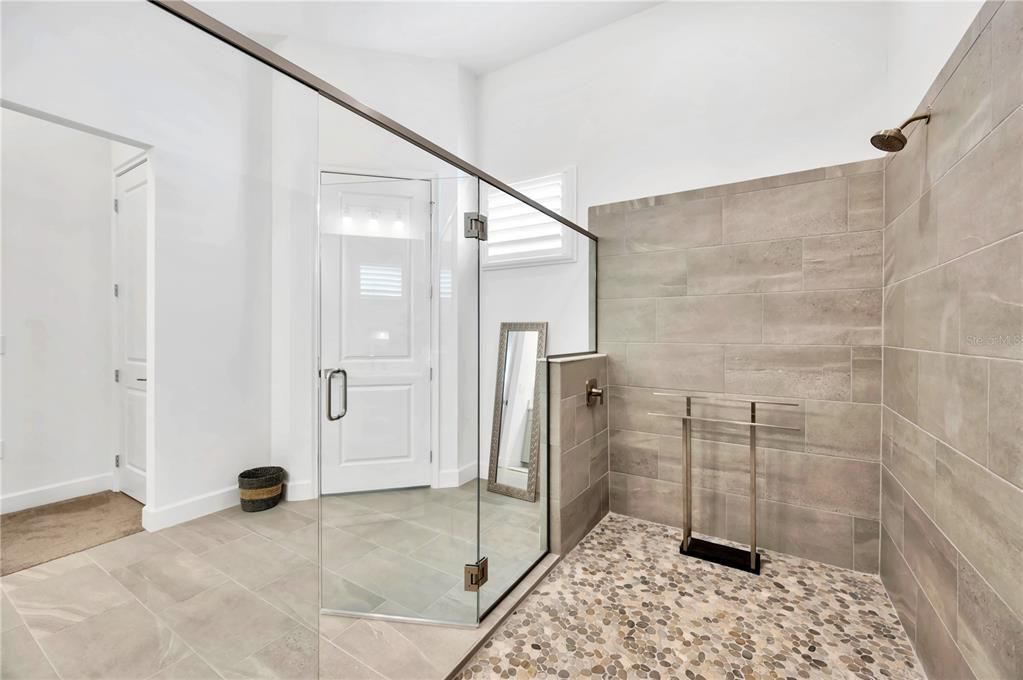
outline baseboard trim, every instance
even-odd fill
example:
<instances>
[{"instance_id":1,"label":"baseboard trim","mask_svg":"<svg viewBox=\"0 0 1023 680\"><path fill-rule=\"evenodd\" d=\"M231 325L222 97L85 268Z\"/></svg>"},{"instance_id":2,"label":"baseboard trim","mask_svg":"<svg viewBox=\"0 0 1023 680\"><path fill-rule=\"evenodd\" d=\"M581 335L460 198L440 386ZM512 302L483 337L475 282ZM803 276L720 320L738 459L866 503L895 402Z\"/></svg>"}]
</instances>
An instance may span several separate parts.
<instances>
[{"instance_id":1,"label":"baseboard trim","mask_svg":"<svg viewBox=\"0 0 1023 680\"><path fill-rule=\"evenodd\" d=\"M477 473L476 469L477 467L476 463L470 463L461 467L452 469L446 469L438 471L438 488L446 488L459 487L475 478Z\"/></svg>"},{"instance_id":2,"label":"baseboard trim","mask_svg":"<svg viewBox=\"0 0 1023 680\"><path fill-rule=\"evenodd\" d=\"M0 497L0 513L14 512L104 491L113 489L113 476L110 472L89 477L85 477L45 486L35 488Z\"/></svg>"},{"instance_id":3,"label":"baseboard trim","mask_svg":"<svg viewBox=\"0 0 1023 680\"><path fill-rule=\"evenodd\" d=\"M316 490L311 480L289 482L285 482L284 499L290 501L300 501L314 499L317 497Z\"/></svg>"},{"instance_id":4,"label":"baseboard trim","mask_svg":"<svg viewBox=\"0 0 1023 680\"><path fill-rule=\"evenodd\" d=\"M197 496L162 507L144 506L142 520L143 527L148 531L154 532L231 507L239 502L238 487L232 486L220 490Z\"/></svg>"}]
</instances>

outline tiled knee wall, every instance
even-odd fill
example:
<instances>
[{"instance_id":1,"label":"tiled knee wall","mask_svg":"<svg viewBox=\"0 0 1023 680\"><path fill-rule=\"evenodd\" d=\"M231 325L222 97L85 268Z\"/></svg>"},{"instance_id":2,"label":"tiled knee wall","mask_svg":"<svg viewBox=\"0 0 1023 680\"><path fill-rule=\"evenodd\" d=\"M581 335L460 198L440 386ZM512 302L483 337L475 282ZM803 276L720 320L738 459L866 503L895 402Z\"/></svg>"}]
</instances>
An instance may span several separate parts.
<instances>
[{"instance_id":1,"label":"tiled knee wall","mask_svg":"<svg viewBox=\"0 0 1023 680\"><path fill-rule=\"evenodd\" d=\"M550 360L550 416L549 427L550 449L550 538L551 552L564 555L609 512L608 402L607 395L607 360L604 355L590 355ZM605 402L586 405L585 382L593 377L605 391Z\"/></svg>"},{"instance_id":2,"label":"tiled knee wall","mask_svg":"<svg viewBox=\"0 0 1023 680\"><path fill-rule=\"evenodd\" d=\"M1023 107L1023 2L986 4L919 108L934 107L930 125L914 127L907 148L890 158L886 170L884 417L881 576L930 678L1023 679L1023 443Z\"/></svg>"},{"instance_id":3,"label":"tiled knee wall","mask_svg":"<svg viewBox=\"0 0 1023 680\"><path fill-rule=\"evenodd\" d=\"M610 510L677 526L683 510L681 419L649 416L653 412L683 413L683 394L795 402L795 408L760 407L759 421L798 428L798 432L761 431L759 452L758 539L762 547L872 573L878 568L881 407L883 164L878 160L591 208L589 225L600 237L598 265L598 350L608 355L610 391ZM746 542L749 529L748 428L696 423L693 434L694 522L696 532ZM693 414L747 422L749 411L734 404L727 406L695 406Z\"/></svg>"}]
</instances>

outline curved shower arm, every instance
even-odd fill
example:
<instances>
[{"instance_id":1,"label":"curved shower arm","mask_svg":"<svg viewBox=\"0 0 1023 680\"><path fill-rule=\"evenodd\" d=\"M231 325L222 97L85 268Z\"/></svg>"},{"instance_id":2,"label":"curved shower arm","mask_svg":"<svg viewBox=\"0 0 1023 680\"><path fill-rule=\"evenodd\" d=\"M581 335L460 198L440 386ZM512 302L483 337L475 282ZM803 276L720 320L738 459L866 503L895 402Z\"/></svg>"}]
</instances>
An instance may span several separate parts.
<instances>
[{"instance_id":1,"label":"curved shower arm","mask_svg":"<svg viewBox=\"0 0 1023 680\"><path fill-rule=\"evenodd\" d=\"M920 120L926 120L928 125L931 115L930 111L928 113L916 115L909 118L903 123L899 127L900 131L908 125L913 122Z\"/></svg>"}]
</instances>

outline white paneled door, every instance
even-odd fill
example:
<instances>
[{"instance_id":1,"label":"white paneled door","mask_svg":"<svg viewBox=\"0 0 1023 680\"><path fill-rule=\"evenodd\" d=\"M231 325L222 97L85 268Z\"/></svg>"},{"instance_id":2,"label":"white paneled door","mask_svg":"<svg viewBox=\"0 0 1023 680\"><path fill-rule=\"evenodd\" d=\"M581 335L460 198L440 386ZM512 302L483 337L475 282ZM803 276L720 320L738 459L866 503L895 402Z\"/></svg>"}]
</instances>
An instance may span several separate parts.
<instances>
[{"instance_id":1,"label":"white paneled door","mask_svg":"<svg viewBox=\"0 0 1023 680\"><path fill-rule=\"evenodd\" d=\"M141 502L146 503L146 481L147 315L147 231L149 196L148 163L142 163L116 176L115 231L114 236L116 297L115 332L115 368L118 372L118 387L119 466L116 471L118 489Z\"/></svg>"},{"instance_id":2,"label":"white paneled door","mask_svg":"<svg viewBox=\"0 0 1023 680\"><path fill-rule=\"evenodd\" d=\"M323 173L321 188L321 384L321 487L324 494L430 485L431 478L430 427L430 264L431 184L424 180L403 180Z\"/></svg>"}]
</instances>

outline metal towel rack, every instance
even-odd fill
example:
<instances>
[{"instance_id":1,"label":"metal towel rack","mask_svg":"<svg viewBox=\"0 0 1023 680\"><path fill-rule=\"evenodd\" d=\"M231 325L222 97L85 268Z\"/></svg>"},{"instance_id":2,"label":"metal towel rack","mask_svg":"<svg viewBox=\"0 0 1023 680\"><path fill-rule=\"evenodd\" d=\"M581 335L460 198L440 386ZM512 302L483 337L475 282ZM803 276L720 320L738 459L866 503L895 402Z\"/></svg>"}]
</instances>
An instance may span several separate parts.
<instances>
[{"instance_id":1,"label":"metal towel rack","mask_svg":"<svg viewBox=\"0 0 1023 680\"><path fill-rule=\"evenodd\" d=\"M685 395L685 415L651 412L649 416L681 419L683 426L683 459L685 494L683 513L683 537L679 553L756 574L760 574L760 556L757 550L757 467L756 454L758 429L790 431L800 431L800 428L757 422L757 405L799 407L798 403L774 401L748 400ZM692 471L692 425L693 421L743 426L749 426L750 510L750 534L748 551L730 546L692 537L692 502L693 494ZM692 403L694 399L712 401L748 404L750 417L748 421L692 416ZM683 396L676 393L655 392L653 396Z\"/></svg>"}]
</instances>

